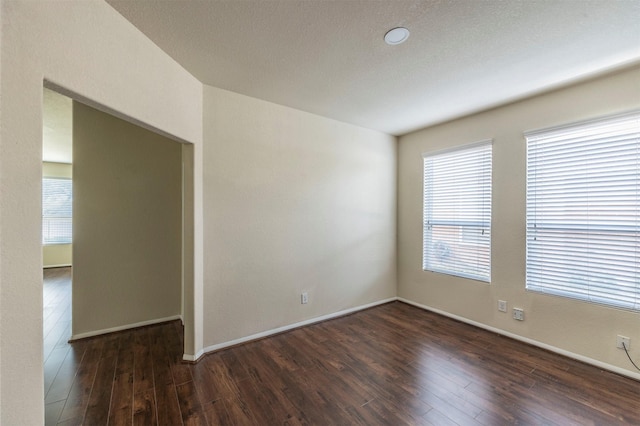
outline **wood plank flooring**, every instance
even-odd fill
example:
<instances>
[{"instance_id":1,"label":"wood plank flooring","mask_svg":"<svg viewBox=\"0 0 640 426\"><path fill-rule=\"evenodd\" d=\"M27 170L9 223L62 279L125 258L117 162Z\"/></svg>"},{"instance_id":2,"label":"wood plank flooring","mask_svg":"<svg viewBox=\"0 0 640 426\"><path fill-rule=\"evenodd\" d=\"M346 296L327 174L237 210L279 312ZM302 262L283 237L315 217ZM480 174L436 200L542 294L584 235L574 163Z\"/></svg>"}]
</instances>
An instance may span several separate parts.
<instances>
[{"instance_id":1,"label":"wood plank flooring","mask_svg":"<svg viewBox=\"0 0 640 426\"><path fill-rule=\"evenodd\" d=\"M45 303L45 396L47 425L296 425L303 424L326 425L593 425L640 424L640 382L617 375L423 310L396 302L204 356L196 365L181 363L182 329L178 321L66 344L63 337L68 335L68 311ZM45 274L45 295L63 301L62 289L70 281L69 271L54 270ZM57 317L62 326L48 325Z\"/></svg>"}]
</instances>

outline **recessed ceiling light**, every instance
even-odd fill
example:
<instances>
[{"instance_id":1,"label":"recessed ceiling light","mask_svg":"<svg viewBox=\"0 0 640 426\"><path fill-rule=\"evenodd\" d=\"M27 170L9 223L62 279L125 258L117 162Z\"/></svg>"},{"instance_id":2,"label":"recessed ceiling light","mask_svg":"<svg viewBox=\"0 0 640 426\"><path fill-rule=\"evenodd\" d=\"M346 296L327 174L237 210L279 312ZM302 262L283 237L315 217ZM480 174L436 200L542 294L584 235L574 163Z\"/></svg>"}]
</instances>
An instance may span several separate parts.
<instances>
[{"instance_id":1,"label":"recessed ceiling light","mask_svg":"<svg viewBox=\"0 0 640 426\"><path fill-rule=\"evenodd\" d=\"M398 27L390 30L385 34L384 39L387 44L391 45L395 45L400 44L407 40L410 34L408 29L403 27Z\"/></svg>"}]
</instances>

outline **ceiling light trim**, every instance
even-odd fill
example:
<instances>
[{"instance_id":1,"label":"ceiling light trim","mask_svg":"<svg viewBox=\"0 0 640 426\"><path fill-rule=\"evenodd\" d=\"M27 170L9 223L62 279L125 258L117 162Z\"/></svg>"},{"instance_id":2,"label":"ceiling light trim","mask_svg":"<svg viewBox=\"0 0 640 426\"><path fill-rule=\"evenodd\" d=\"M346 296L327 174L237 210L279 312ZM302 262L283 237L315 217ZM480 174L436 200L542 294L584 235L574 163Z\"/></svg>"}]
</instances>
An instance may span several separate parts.
<instances>
[{"instance_id":1,"label":"ceiling light trim","mask_svg":"<svg viewBox=\"0 0 640 426\"><path fill-rule=\"evenodd\" d=\"M404 27L397 27L390 30L385 34L384 39L387 44L392 45L396 45L400 44L404 42L409 38L410 34L409 30Z\"/></svg>"}]
</instances>

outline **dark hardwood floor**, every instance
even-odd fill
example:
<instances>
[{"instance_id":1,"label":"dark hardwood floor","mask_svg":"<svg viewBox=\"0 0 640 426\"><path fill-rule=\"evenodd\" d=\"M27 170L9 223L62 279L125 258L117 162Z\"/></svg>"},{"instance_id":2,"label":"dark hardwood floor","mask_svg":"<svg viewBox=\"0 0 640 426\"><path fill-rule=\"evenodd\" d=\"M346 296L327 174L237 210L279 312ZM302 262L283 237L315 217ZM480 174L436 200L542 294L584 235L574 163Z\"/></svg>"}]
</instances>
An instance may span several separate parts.
<instances>
[{"instance_id":1,"label":"dark hardwood floor","mask_svg":"<svg viewBox=\"0 0 640 426\"><path fill-rule=\"evenodd\" d=\"M620 376L399 302L388 304L205 356L195 365L181 363L182 331L179 321L67 344L69 315L68 307L70 274L68 269L45 271L45 396L47 425L132 425L300 425L493 425L524 424L591 425L640 424L640 382Z\"/></svg>"}]
</instances>

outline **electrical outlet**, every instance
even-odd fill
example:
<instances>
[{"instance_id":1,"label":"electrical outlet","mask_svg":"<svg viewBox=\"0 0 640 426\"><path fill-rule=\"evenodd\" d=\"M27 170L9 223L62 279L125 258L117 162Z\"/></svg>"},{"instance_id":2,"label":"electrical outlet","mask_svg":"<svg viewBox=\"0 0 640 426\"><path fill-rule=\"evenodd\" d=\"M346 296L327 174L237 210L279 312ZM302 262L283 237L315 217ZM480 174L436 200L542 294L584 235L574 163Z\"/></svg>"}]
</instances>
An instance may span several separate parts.
<instances>
[{"instance_id":1,"label":"electrical outlet","mask_svg":"<svg viewBox=\"0 0 640 426\"><path fill-rule=\"evenodd\" d=\"M308 294L307 292L303 292L302 294L301 292L301 304L307 304L308 302Z\"/></svg>"},{"instance_id":2,"label":"electrical outlet","mask_svg":"<svg viewBox=\"0 0 640 426\"><path fill-rule=\"evenodd\" d=\"M629 348L630 350L630 338L625 336L619 335L617 335L616 346L617 348L622 349L623 349L623 342L628 351Z\"/></svg>"},{"instance_id":3,"label":"electrical outlet","mask_svg":"<svg viewBox=\"0 0 640 426\"><path fill-rule=\"evenodd\" d=\"M498 300L498 310L501 312L507 312L507 301L502 300Z\"/></svg>"},{"instance_id":4,"label":"electrical outlet","mask_svg":"<svg viewBox=\"0 0 640 426\"><path fill-rule=\"evenodd\" d=\"M519 308L514 308L513 311L513 318L520 321L524 321L524 313L523 309Z\"/></svg>"}]
</instances>

